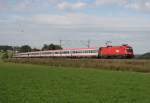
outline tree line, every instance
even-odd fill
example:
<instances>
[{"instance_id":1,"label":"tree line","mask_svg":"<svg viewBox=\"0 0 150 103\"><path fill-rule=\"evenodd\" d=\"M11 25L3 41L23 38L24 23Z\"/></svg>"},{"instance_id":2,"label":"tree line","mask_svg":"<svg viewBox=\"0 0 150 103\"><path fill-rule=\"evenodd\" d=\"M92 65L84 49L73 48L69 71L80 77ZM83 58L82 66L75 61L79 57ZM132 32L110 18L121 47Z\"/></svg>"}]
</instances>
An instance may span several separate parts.
<instances>
[{"instance_id":1,"label":"tree line","mask_svg":"<svg viewBox=\"0 0 150 103\"><path fill-rule=\"evenodd\" d=\"M53 44L44 44L42 48L41 49L35 48L30 47L32 46L27 45L23 45L19 47L20 46L15 46L1 45L0 47L0 51L9 51L10 50L11 51L24 52L39 51L43 50L41 51L48 50L58 50L63 48L59 45Z\"/></svg>"}]
</instances>

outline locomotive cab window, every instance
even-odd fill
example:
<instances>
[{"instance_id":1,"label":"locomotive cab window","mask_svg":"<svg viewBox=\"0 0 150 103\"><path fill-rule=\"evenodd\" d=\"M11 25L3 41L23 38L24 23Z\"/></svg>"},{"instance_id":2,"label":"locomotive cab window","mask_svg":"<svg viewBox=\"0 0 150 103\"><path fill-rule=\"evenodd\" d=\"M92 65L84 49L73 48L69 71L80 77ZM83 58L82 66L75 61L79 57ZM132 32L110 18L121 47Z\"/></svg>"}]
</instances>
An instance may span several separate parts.
<instances>
[{"instance_id":1,"label":"locomotive cab window","mask_svg":"<svg viewBox=\"0 0 150 103\"><path fill-rule=\"evenodd\" d=\"M134 49L130 48L125 49L128 51L126 52L133 52L133 50Z\"/></svg>"}]
</instances>

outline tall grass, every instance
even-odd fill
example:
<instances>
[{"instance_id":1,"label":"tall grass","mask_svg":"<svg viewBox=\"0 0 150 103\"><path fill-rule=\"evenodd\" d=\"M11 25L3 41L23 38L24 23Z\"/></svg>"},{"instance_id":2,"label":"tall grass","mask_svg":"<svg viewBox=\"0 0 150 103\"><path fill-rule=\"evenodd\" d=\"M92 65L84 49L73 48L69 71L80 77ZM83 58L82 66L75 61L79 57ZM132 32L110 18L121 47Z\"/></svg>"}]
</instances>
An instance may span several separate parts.
<instances>
[{"instance_id":1,"label":"tall grass","mask_svg":"<svg viewBox=\"0 0 150 103\"><path fill-rule=\"evenodd\" d=\"M45 65L59 67L69 67L86 68L90 68L101 69L112 70L123 71L127 71L144 72L150 72L150 60L123 60L117 59L113 60L112 58L112 60L106 59L50 59L46 58L48 59L42 58L43 59L31 58L17 59L19 58L15 59L11 59L5 60L6 62L21 63L34 64Z\"/></svg>"}]
</instances>

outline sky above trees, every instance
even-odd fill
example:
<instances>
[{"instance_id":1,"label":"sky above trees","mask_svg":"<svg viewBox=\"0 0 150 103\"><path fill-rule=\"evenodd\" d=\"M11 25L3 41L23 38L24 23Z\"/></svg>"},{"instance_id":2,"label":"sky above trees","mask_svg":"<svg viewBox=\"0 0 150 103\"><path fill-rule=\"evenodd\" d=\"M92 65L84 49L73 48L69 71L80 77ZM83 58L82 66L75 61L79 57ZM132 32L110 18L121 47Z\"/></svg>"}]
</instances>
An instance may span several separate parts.
<instances>
[{"instance_id":1,"label":"sky above trees","mask_svg":"<svg viewBox=\"0 0 150 103\"><path fill-rule=\"evenodd\" d=\"M96 46L96 47L104 45L106 41L111 40L115 46L124 43L128 44L134 47L136 53L142 53L150 51L149 45L150 33L150 0L0 0L0 45L21 45L28 44L34 47L41 47L45 43L59 42L59 40L71 40L73 41L68 43L64 42L64 47L84 47L80 41L76 42L76 40L91 40L91 46Z\"/></svg>"}]
</instances>

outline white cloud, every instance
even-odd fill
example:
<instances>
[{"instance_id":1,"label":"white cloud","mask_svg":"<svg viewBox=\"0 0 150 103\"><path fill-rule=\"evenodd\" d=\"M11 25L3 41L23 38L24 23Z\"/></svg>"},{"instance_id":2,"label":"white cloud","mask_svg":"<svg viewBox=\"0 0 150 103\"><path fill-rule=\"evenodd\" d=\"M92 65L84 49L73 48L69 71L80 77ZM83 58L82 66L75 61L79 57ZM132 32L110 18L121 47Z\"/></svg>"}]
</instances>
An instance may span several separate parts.
<instances>
[{"instance_id":1,"label":"white cloud","mask_svg":"<svg viewBox=\"0 0 150 103\"><path fill-rule=\"evenodd\" d=\"M150 0L96 0L95 2L96 6L107 5L111 5L115 4L116 5L124 7L122 8L127 8L133 10L143 12L150 12Z\"/></svg>"},{"instance_id":2,"label":"white cloud","mask_svg":"<svg viewBox=\"0 0 150 103\"><path fill-rule=\"evenodd\" d=\"M8 4L6 0L0 0L0 11L5 10L9 8Z\"/></svg>"},{"instance_id":3,"label":"white cloud","mask_svg":"<svg viewBox=\"0 0 150 103\"><path fill-rule=\"evenodd\" d=\"M67 0L46 0L51 4L57 4L61 2L65 1Z\"/></svg>"},{"instance_id":4,"label":"white cloud","mask_svg":"<svg viewBox=\"0 0 150 103\"><path fill-rule=\"evenodd\" d=\"M107 6L105 5L112 7L109 5L115 5L123 8L128 9L126 8L133 10L143 12L150 12L150 0L97 0L90 2L85 1L87 0L81 1L83 0L78 0L74 2L70 2L69 0L18 0L14 1L6 0L0 0L0 11L15 12L17 11L22 12L40 12L47 11L51 8L55 8L55 9L63 11L64 10L70 11L70 12L75 10L79 10L84 8L91 7L93 8L89 8L95 10L98 9L93 7L103 6Z\"/></svg>"},{"instance_id":5,"label":"white cloud","mask_svg":"<svg viewBox=\"0 0 150 103\"><path fill-rule=\"evenodd\" d=\"M106 5L111 4L109 5L113 4L118 4L118 5L122 4L120 5L125 4L129 1L127 0L96 0L95 4L96 2L96 5Z\"/></svg>"},{"instance_id":6,"label":"white cloud","mask_svg":"<svg viewBox=\"0 0 150 103\"><path fill-rule=\"evenodd\" d=\"M30 12L35 11L33 12L38 11L43 11L41 10L45 11L48 11L49 8L54 6L54 7L59 3L63 1L66 1L64 0L0 0L0 11L14 12L18 11L16 12L20 11L18 12Z\"/></svg>"},{"instance_id":7,"label":"white cloud","mask_svg":"<svg viewBox=\"0 0 150 103\"><path fill-rule=\"evenodd\" d=\"M50 8L55 8L61 10L72 10L81 9L87 7L87 3L86 2L82 2L78 1L79 2L72 3L66 0L16 0L16 2L12 2L7 0L0 0L0 10L4 10L5 8L8 12L17 11L23 12L25 11L32 12L30 11L46 10L46 11Z\"/></svg>"},{"instance_id":8,"label":"white cloud","mask_svg":"<svg viewBox=\"0 0 150 103\"><path fill-rule=\"evenodd\" d=\"M91 15L79 13L69 13L65 15L57 15L43 14L39 14L31 16L20 17L16 16L16 21L26 23L40 25L48 25L55 26L63 28L72 28L74 29L79 28L87 29L91 28L94 29L101 28L99 29L115 30L119 31L120 30L133 30L131 31L138 30L149 30L150 28L150 20L143 17L109 17L101 16Z\"/></svg>"},{"instance_id":9,"label":"white cloud","mask_svg":"<svg viewBox=\"0 0 150 103\"><path fill-rule=\"evenodd\" d=\"M65 9L70 10L81 9L87 7L87 4L83 2L70 3L68 2L62 2L58 4L57 7L58 9L63 10L67 10Z\"/></svg>"},{"instance_id":10,"label":"white cloud","mask_svg":"<svg viewBox=\"0 0 150 103\"><path fill-rule=\"evenodd\" d=\"M146 12L150 12L150 1L148 0L142 0L144 1L139 1L130 3L127 5L126 6L126 7L137 11Z\"/></svg>"}]
</instances>

